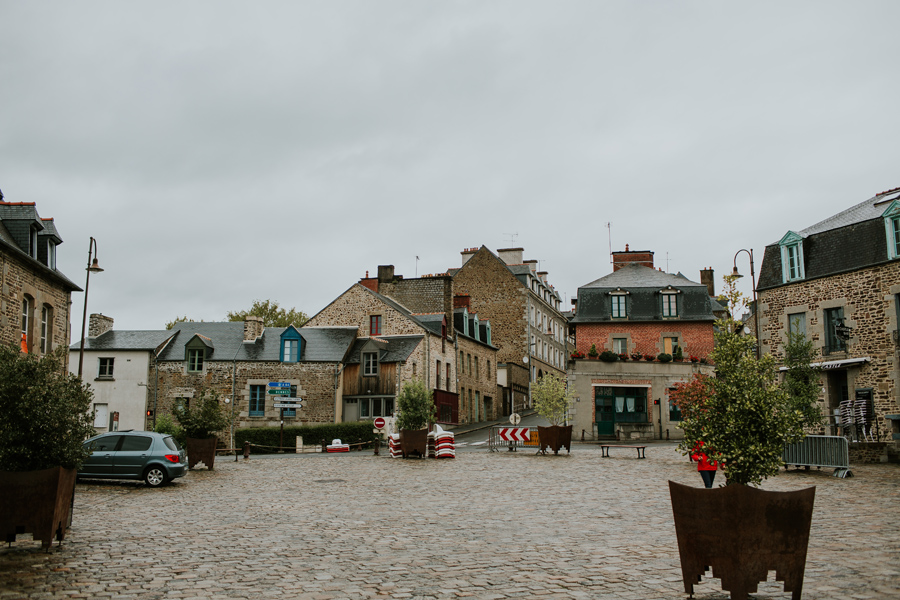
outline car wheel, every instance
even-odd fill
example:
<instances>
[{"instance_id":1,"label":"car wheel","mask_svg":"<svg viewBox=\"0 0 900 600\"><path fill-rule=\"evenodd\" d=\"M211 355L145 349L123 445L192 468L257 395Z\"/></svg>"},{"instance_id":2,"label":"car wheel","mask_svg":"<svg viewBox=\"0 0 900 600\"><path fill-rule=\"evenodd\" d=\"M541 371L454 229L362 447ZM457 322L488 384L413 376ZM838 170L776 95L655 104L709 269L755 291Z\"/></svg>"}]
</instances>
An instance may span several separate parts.
<instances>
[{"instance_id":1,"label":"car wheel","mask_svg":"<svg viewBox=\"0 0 900 600\"><path fill-rule=\"evenodd\" d=\"M144 481L151 487L158 487L166 483L168 479L166 471L158 466L151 466L144 472Z\"/></svg>"}]
</instances>

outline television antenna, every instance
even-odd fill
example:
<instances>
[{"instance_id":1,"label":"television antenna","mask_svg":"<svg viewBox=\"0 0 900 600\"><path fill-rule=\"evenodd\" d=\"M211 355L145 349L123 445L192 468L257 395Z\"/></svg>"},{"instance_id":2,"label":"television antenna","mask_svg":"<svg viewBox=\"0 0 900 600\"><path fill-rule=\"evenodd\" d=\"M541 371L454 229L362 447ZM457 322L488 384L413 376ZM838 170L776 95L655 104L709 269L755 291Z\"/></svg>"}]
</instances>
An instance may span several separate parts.
<instances>
[{"instance_id":1,"label":"television antenna","mask_svg":"<svg viewBox=\"0 0 900 600\"><path fill-rule=\"evenodd\" d=\"M510 238L508 242L509 246L514 246L516 243L516 238L520 235L516 232L517 233L505 233L502 235L507 236Z\"/></svg>"}]
</instances>

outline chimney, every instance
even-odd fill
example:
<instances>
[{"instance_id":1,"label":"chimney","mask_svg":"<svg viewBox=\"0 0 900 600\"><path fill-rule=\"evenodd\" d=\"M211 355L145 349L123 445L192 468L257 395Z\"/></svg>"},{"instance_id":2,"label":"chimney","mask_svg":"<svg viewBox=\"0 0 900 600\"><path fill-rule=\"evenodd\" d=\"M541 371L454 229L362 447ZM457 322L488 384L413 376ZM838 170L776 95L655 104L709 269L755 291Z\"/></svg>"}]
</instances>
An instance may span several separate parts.
<instances>
[{"instance_id":1,"label":"chimney","mask_svg":"<svg viewBox=\"0 0 900 600\"><path fill-rule=\"evenodd\" d=\"M378 283L389 283L393 282L395 277L394 272L395 268L394 265L378 265Z\"/></svg>"},{"instance_id":2,"label":"chimney","mask_svg":"<svg viewBox=\"0 0 900 600\"><path fill-rule=\"evenodd\" d=\"M465 265L468 261L478 250L478 248L466 248L461 252L462 258L462 265Z\"/></svg>"},{"instance_id":3,"label":"chimney","mask_svg":"<svg viewBox=\"0 0 900 600\"><path fill-rule=\"evenodd\" d=\"M250 315L246 317L243 324L244 326L244 331L243 340L246 342L251 342L256 340L262 335L264 330L263 319L260 317Z\"/></svg>"},{"instance_id":4,"label":"chimney","mask_svg":"<svg viewBox=\"0 0 900 600\"><path fill-rule=\"evenodd\" d=\"M369 289L374 292L378 293L378 279L369 277L369 272L367 269L365 278L360 279L359 284Z\"/></svg>"},{"instance_id":5,"label":"chimney","mask_svg":"<svg viewBox=\"0 0 900 600\"><path fill-rule=\"evenodd\" d=\"M463 308L470 309L470 296L467 294L458 294L454 296L454 303L453 305L454 309Z\"/></svg>"},{"instance_id":6,"label":"chimney","mask_svg":"<svg viewBox=\"0 0 900 600\"><path fill-rule=\"evenodd\" d=\"M508 265L516 265L523 264L523 258L524 248L509 248L505 249L498 249L497 253L500 259L504 261Z\"/></svg>"},{"instance_id":7,"label":"chimney","mask_svg":"<svg viewBox=\"0 0 900 600\"><path fill-rule=\"evenodd\" d=\"M542 282L546 284L547 282L547 278L548 272L546 271L542 271L537 273L538 277L540 278Z\"/></svg>"},{"instance_id":8,"label":"chimney","mask_svg":"<svg viewBox=\"0 0 900 600\"><path fill-rule=\"evenodd\" d=\"M90 315L88 325L88 337L93 338L113 329L114 319L100 314L94 313Z\"/></svg>"},{"instance_id":9,"label":"chimney","mask_svg":"<svg viewBox=\"0 0 900 600\"><path fill-rule=\"evenodd\" d=\"M702 269L700 272L700 282L708 287L708 295L715 298L714 283L714 272L711 266L706 269Z\"/></svg>"},{"instance_id":10,"label":"chimney","mask_svg":"<svg viewBox=\"0 0 900 600\"><path fill-rule=\"evenodd\" d=\"M613 270L614 272L626 265L631 264L636 264L654 269L653 258L654 253L651 251L630 251L629 247L626 243L625 251L612 252L613 264Z\"/></svg>"}]
</instances>

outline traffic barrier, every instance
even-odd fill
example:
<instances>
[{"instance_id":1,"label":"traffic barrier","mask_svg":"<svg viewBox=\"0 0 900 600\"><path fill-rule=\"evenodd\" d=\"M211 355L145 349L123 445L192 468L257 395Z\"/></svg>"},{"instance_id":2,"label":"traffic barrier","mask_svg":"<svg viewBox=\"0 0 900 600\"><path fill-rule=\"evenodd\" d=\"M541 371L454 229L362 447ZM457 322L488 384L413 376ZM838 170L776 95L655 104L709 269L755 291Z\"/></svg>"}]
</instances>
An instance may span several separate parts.
<instances>
[{"instance_id":1,"label":"traffic barrier","mask_svg":"<svg viewBox=\"0 0 900 600\"><path fill-rule=\"evenodd\" d=\"M808 435L799 443L785 445L782 458L786 468L790 465L809 467L813 466L821 468L835 468L833 476L841 478L851 477L852 473L849 468L849 448L847 439L841 436Z\"/></svg>"},{"instance_id":2,"label":"traffic barrier","mask_svg":"<svg viewBox=\"0 0 900 600\"><path fill-rule=\"evenodd\" d=\"M491 426L489 433L489 450L493 452L505 448L509 451L515 451L521 447L539 447L537 428L521 427L499 426Z\"/></svg>"}]
</instances>

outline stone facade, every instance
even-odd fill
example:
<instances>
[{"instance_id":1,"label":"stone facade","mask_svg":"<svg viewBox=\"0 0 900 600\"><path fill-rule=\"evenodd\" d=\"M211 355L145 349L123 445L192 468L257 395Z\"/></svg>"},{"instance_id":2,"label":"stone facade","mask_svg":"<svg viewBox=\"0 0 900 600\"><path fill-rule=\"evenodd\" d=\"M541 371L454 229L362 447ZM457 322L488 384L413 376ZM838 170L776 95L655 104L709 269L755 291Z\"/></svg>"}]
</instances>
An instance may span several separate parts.
<instances>
[{"instance_id":1,"label":"stone facade","mask_svg":"<svg viewBox=\"0 0 900 600\"><path fill-rule=\"evenodd\" d=\"M459 423L472 423L498 419L503 415L502 394L498 389L497 380L496 348L470 339L463 336L458 336L457 376L460 401Z\"/></svg>"}]
</instances>

